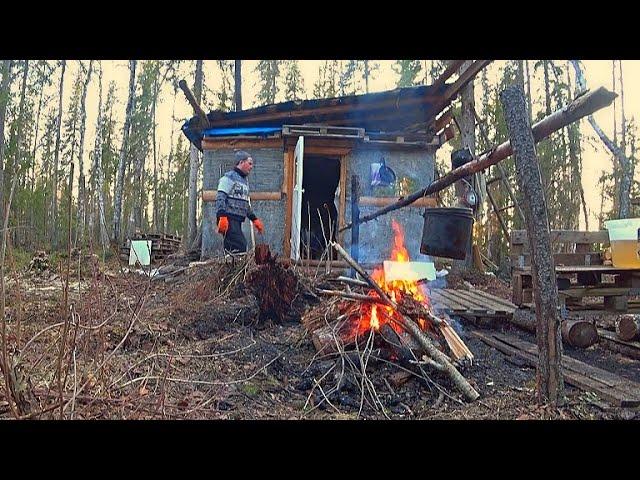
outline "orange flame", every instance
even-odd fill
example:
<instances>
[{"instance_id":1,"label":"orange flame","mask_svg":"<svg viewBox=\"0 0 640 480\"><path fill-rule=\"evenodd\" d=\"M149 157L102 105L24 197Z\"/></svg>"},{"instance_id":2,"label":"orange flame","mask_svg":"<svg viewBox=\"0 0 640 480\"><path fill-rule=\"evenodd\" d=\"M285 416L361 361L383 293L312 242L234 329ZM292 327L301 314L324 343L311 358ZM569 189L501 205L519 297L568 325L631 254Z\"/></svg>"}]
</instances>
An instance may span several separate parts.
<instances>
[{"instance_id":1,"label":"orange flame","mask_svg":"<svg viewBox=\"0 0 640 480\"><path fill-rule=\"evenodd\" d=\"M383 267L376 267L371 277L383 291L396 303L405 295L411 296L418 302L428 305L428 299L424 290L416 281L396 280L389 282L385 282ZM401 327L391 320L399 315L393 308L375 304L371 306L363 306L360 311L361 319L359 330L362 333L370 329L377 330L386 323L399 332ZM405 248L403 227L397 222L392 219L392 227L394 234L393 246L391 253L391 260L398 262L410 262L409 251ZM427 322L423 319L419 319L420 326L423 330L427 328ZM376 292L370 291L369 296L378 297Z\"/></svg>"}]
</instances>

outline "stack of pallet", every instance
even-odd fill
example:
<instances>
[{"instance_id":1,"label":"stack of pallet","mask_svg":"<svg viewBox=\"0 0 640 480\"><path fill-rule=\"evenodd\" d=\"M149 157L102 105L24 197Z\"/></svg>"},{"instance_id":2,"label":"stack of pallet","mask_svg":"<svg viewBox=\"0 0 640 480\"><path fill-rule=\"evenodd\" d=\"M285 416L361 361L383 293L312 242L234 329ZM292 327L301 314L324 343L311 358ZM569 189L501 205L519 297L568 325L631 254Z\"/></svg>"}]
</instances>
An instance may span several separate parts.
<instances>
[{"instance_id":1,"label":"stack of pallet","mask_svg":"<svg viewBox=\"0 0 640 480\"><path fill-rule=\"evenodd\" d=\"M125 244L121 248L120 253L122 260L129 261L131 241L134 240L149 240L152 242L151 247L151 261L154 262L165 260L170 255L177 252L181 244L181 237L174 235L161 233L163 234L136 234L131 238L126 240Z\"/></svg>"}]
</instances>

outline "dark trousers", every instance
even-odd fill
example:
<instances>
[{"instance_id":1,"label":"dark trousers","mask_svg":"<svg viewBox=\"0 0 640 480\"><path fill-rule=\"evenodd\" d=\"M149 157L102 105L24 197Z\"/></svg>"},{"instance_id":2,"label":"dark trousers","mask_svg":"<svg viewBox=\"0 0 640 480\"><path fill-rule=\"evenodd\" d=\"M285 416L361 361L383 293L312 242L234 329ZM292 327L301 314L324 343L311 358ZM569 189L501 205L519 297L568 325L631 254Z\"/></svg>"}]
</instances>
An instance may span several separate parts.
<instances>
[{"instance_id":1,"label":"dark trousers","mask_svg":"<svg viewBox=\"0 0 640 480\"><path fill-rule=\"evenodd\" d=\"M247 252L247 243L241 228L241 221L230 217L228 217L229 221L229 228L224 237L224 250L233 253Z\"/></svg>"}]
</instances>

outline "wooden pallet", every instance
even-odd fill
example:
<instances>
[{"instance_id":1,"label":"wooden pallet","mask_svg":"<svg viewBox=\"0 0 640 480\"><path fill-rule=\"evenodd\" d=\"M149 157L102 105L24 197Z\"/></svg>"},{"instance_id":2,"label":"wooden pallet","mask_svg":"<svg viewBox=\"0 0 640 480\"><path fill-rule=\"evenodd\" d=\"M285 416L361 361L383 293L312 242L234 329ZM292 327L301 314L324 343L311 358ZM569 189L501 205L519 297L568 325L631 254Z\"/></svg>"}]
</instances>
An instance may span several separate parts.
<instances>
[{"instance_id":1,"label":"wooden pallet","mask_svg":"<svg viewBox=\"0 0 640 480\"><path fill-rule=\"evenodd\" d=\"M501 317L511 315L517 307L509 301L479 290L430 289L428 291L429 300L436 312L443 312L449 315L471 316L482 317Z\"/></svg>"},{"instance_id":2,"label":"wooden pallet","mask_svg":"<svg viewBox=\"0 0 640 480\"><path fill-rule=\"evenodd\" d=\"M640 407L640 384L594 366L585 363L563 354L562 360L563 374L565 382L581 390L594 392L601 398L619 407ZM495 348L508 356L514 356L524 360L529 365L535 367L537 363L537 345L506 334L472 331L471 334L487 344Z\"/></svg>"},{"instance_id":3,"label":"wooden pallet","mask_svg":"<svg viewBox=\"0 0 640 480\"><path fill-rule=\"evenodd\" d=\"M640 268L620 268L603 265L602 249L609 245L608 232L604 231L589 232L583 231L551 230L550 234L554 256L554 260L561 306L571 310L573 306L579 307L584 297L604 297L603 307L608 310L627 311L629 296L640 294ZM512 302L518 306L533 305L533 291L531 265L531 258L525 230L513 230L510 241L512 272Z\"/></svg>"}]
</instances>

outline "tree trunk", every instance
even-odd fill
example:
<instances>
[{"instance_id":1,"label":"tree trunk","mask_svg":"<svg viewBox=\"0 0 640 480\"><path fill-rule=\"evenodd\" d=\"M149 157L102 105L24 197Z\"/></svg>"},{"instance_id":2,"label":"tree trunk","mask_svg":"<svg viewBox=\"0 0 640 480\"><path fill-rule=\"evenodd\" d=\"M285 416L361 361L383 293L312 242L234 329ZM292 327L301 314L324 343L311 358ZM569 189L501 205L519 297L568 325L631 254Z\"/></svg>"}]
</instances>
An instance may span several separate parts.
<instances>
[{"instance_id":1,"label":"tree trunk","mask_svg":"<svg viewBox=\"0 0 640 480\"><path fill-rule=\"evenodd\" d=\"M531 80L530 76L528 60L525 60L524 63L525 68L526 84L526 91L527 105L529 117L530 121L532 121L532 109L531 86Z\"/></svg>"},{"instance_id":2,"label":"tree trunk","mask_svg":"<svg viewBox=\"0 0 640 480\"><path fill-rule=\"evenodd\" d=\"M532 273L537 321L537 342L539 351L537 373L538 401L543 402L548 400L555 406L563 402L564 391L561 362L562 349L557 287L550 238L546 204L542 188L541 174L536 155L535 143L529 121L523 92L514 85L501 92L500 97L511 142L514 151L517 177L524 196L528 201L524 203L525 220L532 260Z\"/></svg>"},{"instance_id":3,"label":"tree trunk","mask_svg":"<svg viewBox=\"0 0 640 480\"><path fill-rule=\"evenodd\" d=\"M235 111L242 111L242 76L241 72L242 60L235 60L234 77L235 81L234 90L234 95Z\"/></svg>"},{"instance_id":4,"label":"tree trunk","mask_svg":"<svg viewBox=\"0 0 640 480\"><path fill-rule=\"evenodd\" d=\"M35 191L36 177L36 155L38 142L39 126L44 95L44 85L45 75L40 74L39 79L39 83L37 89L40 92L35 120L35 129L33 145L31 156L32 160L31 173L31 189L32 195ZM32 239L36 237L37 233L35 225L36 220L35 219L36 215L35 209L30 209L29 214L30 218L29 222ZM46 61L43 67L46 66ZM34 245L32 242L32 249Z\"/></svg>"},{"instance_id":5,"label":"tree trunk","mask_svg":"<svg viewBox=\"0 0 640 480\"><path fill-rule=\"evenodd\" d=\"M104 174L102 166L102 126L102 69L100 65L99 80L99 98L98 113L95 144L94 151L94 176L93 195L97 202L98 217L101 245L104 252L108 248L109 238L106 223L104 191Z\"/></svg>"},{"instance_id":6,"label":"tree trunk","mask_svg":"<svg viewBox=\"0 0 640 480\"><path fill-rule=\"evenodd\" d=\"M2 83L0 86L0 219L4 219L4 162L5 140L5 124L7 107L10 96L10 89L12 60L3 60L2 67Z\"/></svg>"},{"instance_id":7,"label":"tree trunk","mask_svg":"<svg viewBox=\"0 0 640 480\"><path fill-rule=\"evenodd\" d=\"M170 146L170 151L169 156L167 162L167 173L165 186L164 193L164 206L163 231L166 232L168 231L168 209L169 185L169 181L171 173L171 163L173 155L174 148L173 143L173 133L174 129L171 127ZM175 119L175 108L177 93L177 88L174 87L174 91L172 111L172 126Z\"/></svg>"},{"instance_id":8,"label":"tree trunk","mask_svg":"<svg viewBox=\"0 0 640 480\"><path fill-rule=\"evenodd\" d=\"M49 236L52 249L57 247L58 242L57 225L57 217L58 201L57 197L58 187L58 174L59 164L60 142L62 118L64 76L66 68L66 60L62 60L61 69L61 74L59 88L59 96L58 111L56 123L56 138L54 156L53 175L51 213L50 231Z\"/></svg>"},{"instance_id":9,"label":"tree trunk","mask_svg":"<svg viewBox=\"0 0 640 480\"><path fill-rule=\"evenodd\" d=\"M544 81L545 95L545 108L546 116L550 115L552 110L551 109L550 85L549 76L548 66L549 61L547 60L543 60Z\"/></svg>"},{"instance_id":10,"label":"tree trunk","mask_svg":"<svg viewBox=\"0 0 640 480\"><path fill-rule=\"evenodd\" d=\"M616 102L614 99L613 108L613 142L617 144L618 141L617 136L617 119L616 106ZM615 94L616 90L616 61L612 59L612 90Z\"/></svg>"},{"instance_id":11,"label":"tree trunk","mask_svg":"<svg viewBox=\"0 0 640 480\"><path fill-rule=\"evenodd\" d=\"M601 140L618 161L621 167L622 175L619 191L619 207L618 218L628 218L630 213L630 199L631 183L633 176L634 165L626 156L623 150L610 140L595 121L593 115L589 115L588 120L594 130ZM570 60L576 72L576 81L578 88L582 91L586 90L586 84L583 73L577 60ZM624 138L624 131L621 136Z\"/></svg>"},{"instance_id":12,"label":"tree trunk","mask_svg":"<svg viewBox=\"0 0 640 480\"><path fill-rule=\"evenodd\" d=\"M188 222L187 237L185 245L190 246L195 239L197 232L197 184L199 165L199 151L194 145L190 145L190 161L188 191ZM203 60L197 60L196 65L195 80L193 92L197 103L200 104L201 100L203 83Z\"/></svg>"},{"instance_id":13,"label":"tree trunk","mask_svg":"<svg viewBox=\"0 0 640 480\"><path fill-rule=\"evenodd\" d=\"M464 88L461 93L461 120L460 124L461 130L461 143L463 148L467 148L475 156L476 143L475 128L475 106L474 83L472 79ZM467 269L471 267L473 263L473 258L471 253L474 240L472 235L466 249L466 255L465 259L456 263L461 267ZM461 180L455 184L456 196L461 197L466 189L465 185ZM462 72L468 68L474 61L466 61L462 66L460 70ZM473 177L469 177L470 182ZM476 208L474 208L474 213L476 212Z\"/></svg>"},{"instance_id":14,"label":"tree trunk","mask_svg":"<svg viewBox=\"0 0 640 480\"><path fill-rule=\"evenodd\" d=\"M124 183L124 175L126 167L126 158L129 134L131 122L131 116L133 111L135 99L135 73L137 62L136 60L129 60L130 68L129 93L126 109L125 123L123 129L123 135L119 158L118 168L115 187L114 198L113 241L119 244L121 233L122 209L122 199Z\"/></svg>"},{"instance_id":15,"label":"tree trunk","mask_svg":"<svg viewBox=\"0 0 640 480\"><path fill-rule=\"evenodd\" d=\"M84 243L84 234L86 218L86 208L85 210L86 194L83 156L84 154L84 145L86 129L86 99L88 87L91 79L93 64L93 60L90 60L87 72L87 76L84 83L83 88L80 107L81 111L80 138L79 153L78 163L79 167L78 198L76 242L76 246L82 247Z\"/></svg>"}]
</instances>

